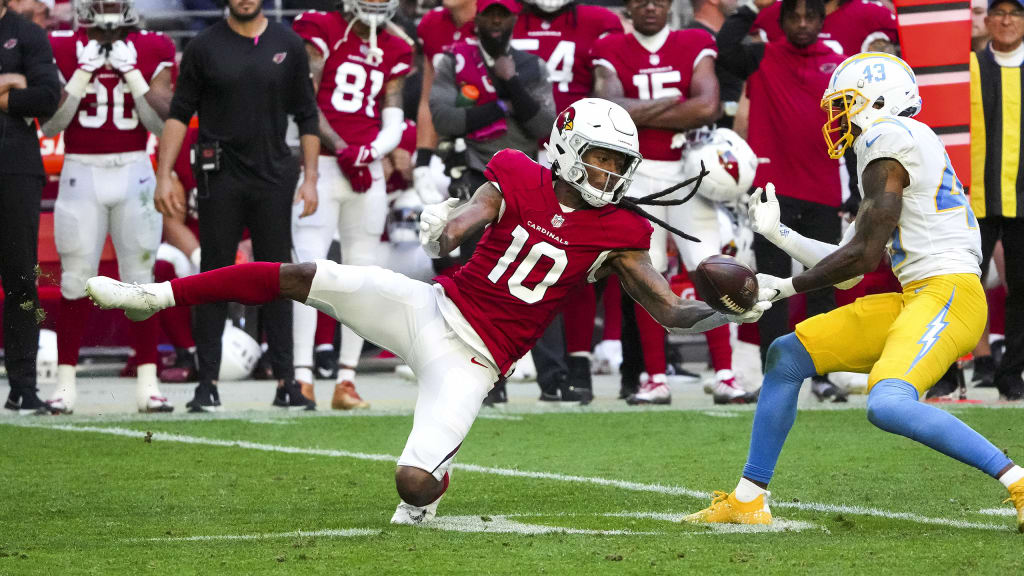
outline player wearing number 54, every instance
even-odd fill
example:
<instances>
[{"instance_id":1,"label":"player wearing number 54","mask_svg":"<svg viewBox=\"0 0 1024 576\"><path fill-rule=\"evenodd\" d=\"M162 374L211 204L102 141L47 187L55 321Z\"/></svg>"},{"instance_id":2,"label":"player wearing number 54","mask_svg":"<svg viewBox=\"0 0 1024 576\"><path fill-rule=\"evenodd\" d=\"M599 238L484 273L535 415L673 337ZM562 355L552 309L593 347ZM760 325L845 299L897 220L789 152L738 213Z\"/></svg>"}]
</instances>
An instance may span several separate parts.
<instances>
[{"instance_id":1,"label":"player wearing number 54","mask_svg":"<svg viewBox=\"0 0 1024 576\"><path fill-rule=\"evenodd\" d=\"M520 152L506 149L491 158L485 173L487 180L464 206L456 208L457 198L426 207L420 220L421 243L433 257L448 252L470 236L486 228L472 258L451 277L439 277L433 286L378 267L340 265L324 260L299 264L248 263L159 284L130 285L99 277L89 280L88 293L101 308L123 308L130 319L143 320L162 308L228 300L257 304L284 297L319 309L405 360L417 375L419 391L413 428L398 463L395 482L401 500L392 522L416 523L433 518L439 499L450 483L449 467L493 384L514 370L514 362L531 348L567 297L582 284L616 273L625 289L661 323L672 330L699 332L732 322L756 321L769 304L763 302L737 316L725 316L701 302L679 299L652 265L648 252L652 228L638 199L624 198L640 160L637 128L624 109L606 100L583 99L570 106L556 118L546 149L553 168L549 171Z\"/></svg>"}]
</instances>

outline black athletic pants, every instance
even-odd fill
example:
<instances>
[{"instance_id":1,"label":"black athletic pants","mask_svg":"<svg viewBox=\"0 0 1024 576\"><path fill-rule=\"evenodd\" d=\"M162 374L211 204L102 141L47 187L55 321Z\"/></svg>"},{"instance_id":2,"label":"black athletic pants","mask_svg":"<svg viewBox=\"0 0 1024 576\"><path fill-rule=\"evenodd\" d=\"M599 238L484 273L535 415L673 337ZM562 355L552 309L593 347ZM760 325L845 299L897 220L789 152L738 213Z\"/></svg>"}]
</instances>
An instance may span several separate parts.
<instances>
[{"instance_id":1,"label":"black athletic pants","mask_svg":"<svg viewBox=\"0 0 1024 576\"><path fill-rule=\"evenodd\" d=\"M1007 292L1006 307L1006 349L1001 362L996 371L995 381L1001 392L1010 381L1019 381L1024 370L1024 218L987 217L979 219L983 257L982 270L987 271L996 241L1001 239L1003 243Z\"/></svg>"},{"instance_id":2,"label":"black athletic pants","mask_svg":"<svg viewBox=\"0 0 1024 576\"><path fill-rule=\"evenodd\" d=\"M4 288L3 324L6 369L12 393L36 391L36 363L41 317L36 285L37 245L38 240L41 194L44 181L40 175L0 174L0 279Z\"/></svg>"},{"instance_id":3,"label":"black athletic pants","mask_svg":"<svg viewBox=\"0 0 1024 576\"><path fill-rule=\"evenodd\" d=\"M229 170L210 174L207 182L203 173L197 174L197 181L201 194L198 202L201 256L201 270L206 271L234 264L238 245L242 238L244 229L248 228L252 242L255 261L291 262L291 215L297 175L281 186L240 178ZM194 333L199 359L199 375L202 382L217 381L221 357L221 339L227 315L227 302L197 305ZM287 380L293 378L292 303L283 298L262 306L271 364L275 378Z\"/></svg>"},{"instance_id":4,"label":"black athletic pants","mask_svg":"<svg viewBox=\"0 0 1024 576\"><path fill-rule=\"evenodd\" d=\"M834 244L840 241L841 225L838 208L778 195L782 223L806 237ZM789 313L787 299L774 303L771 309L763 315L758 323L761 359L764 367L768 348L775 339L788 333ZM761 236L756 234L753 246L758 272L784 278L791 277L792 258ZM835 309L834 289L827 288L807 293L807 318Z\"/></svg>"}]
</instances>

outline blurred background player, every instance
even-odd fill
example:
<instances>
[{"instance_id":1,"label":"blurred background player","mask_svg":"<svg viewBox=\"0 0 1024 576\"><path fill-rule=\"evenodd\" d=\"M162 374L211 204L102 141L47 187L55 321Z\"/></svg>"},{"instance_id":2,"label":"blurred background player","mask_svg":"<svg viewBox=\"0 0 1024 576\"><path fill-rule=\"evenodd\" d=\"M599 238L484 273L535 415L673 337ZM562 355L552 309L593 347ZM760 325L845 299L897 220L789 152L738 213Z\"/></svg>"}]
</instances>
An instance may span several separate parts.
<instances>
[{"instance_id":1,"label":"blurred background player","mask_svg":"<svg viewBox=\"0 0 1024 576\"><path fill-rule=\"evenodd\" d=\"M444 54L452 45L475 37L476 0L443 0L441 5L426 13L417 27L418 40L422 51L422 85L416 121L416 152L413 176L415 188L424 204L432 204L448 198L447 190L439 189L431 167L437 152L439 137L434 127L429 102L430 94L436 72L436 68Z\"/></svg>"},{"instance_id":2,"label":"blurred background player","mask_svg":"<svg viewBox=\"0 0 1024 576\"><path fill-rule=\"evenodd\" d=\"M642 196L662 190L683 179L682 150L674 142L676 134L713 123L720 115L719 86L715 71L716 48L714 38L704 30L671 30L668 24L670 5L669 0L631 0L625 5L635 28L631 33L612 34L597 42L592 52L594 67L594 95L613 100L626 108L639 129L640 150L645 160L639 169L629 193L633 196ZM626 399L629 404L666 404L671 402L671 392L667 384L665 350L665 330L644 310L636 304L636 318L648 377L636 393ZM717 212L712 204L696 196L674 213L682 229L700 239L700 243L678 241L688 268L695 268L701 254L719 253ZM748 393L736 385L731 369L731 353L728 326L722 326L706 333L716 364L716 400L729 401L746 398ZM651 244L651 258L656 269L664 273L668 269L666 232L661 227L655 228ZM669 218L665 207L655 207L649 211L662 219ZM690 254L691 245L704 250Z\"/></svg>"},{"instance_id":3,"label":"blurred background player","mask_svg":"<svg viewBox=\"0 0 1024 576\"><path fill-rule=\"evenodd\" d=\"M85 296L85 280L96 274L106 237L109 232L118 258L119 275L124 282L152 282L153 268L162 230L162 216L154 207L155 176L147 148L149 133L160 134L171 100L176 48L167 36L138 29L139 17L131 0L78 0L75 6L76 30L51 32L50 38L55 58L65 83L62 103L56 113L41 126L44 135L52 136L64 130L65 158L54 213L55 242L61 261L61 303L57 321L58 351L57 385L48 403L53 413L72 413L77 396L76 373L82 337L91 307ZM137 372L137 406L140 412L166 412L174 409L158 389L157 368L158 320L152 319L134 325Z\"/></svg>"},{"instance_id":4,"label":"blurred background player","mask_svg":"<svg viewBox=\"0 0 1024 576\"><path fill-rule=\"evenodd\" d=\"M33 118L50 116L56 110L60 95L60 84L50 45L43 30L8 8L6 0L0 0L0 46L10 47L0 51L0 135L0 216L0 279L4 289L3 325L5 340L5 363L10 389L4 408L26 415L46 413L46 406L38 396L37 381L37 354L40 343L37 277L40 206L45 174Z\"/></svg>"},{"instance_id":5,"label":"blurred background player","mask_svg":"<svg viewBox=\"0 0 1024 576\"><path fill-rule=\"evenodd\" d=\"M299 219L299 207L295 207L293 218L294 249L299 262L325 258L335 233L340 237L342 263L356 265L378 264L382 255L381 242L388 211L385 176L380 161L398 147L406 125L401 105L404 79L412 67L412 44L407 38L397 36L387 26L398 7L398 0L350 0L342 12L306 12L297 18L292 27L305 41L319 109L322 152L319 161L319 206L316 214ZM355 373L364 339L343 324L342 329L337 380L331 405L333 409L368 408L354 387ZM314 336L317 319L314 309L296 303L293 310L296 378L306 396L313 397Z\"/></svg>"},{"instance_id":6,"label":"blurred background player","mask_svg":"<svg viewBox=\"0 0 1024 576\"><path fill-rule=\"evenodd\" d=\"M738 0L689 0L694 14L686 28L705 30L713 35L717 35L727 17L736 12ZM743 89L743 79L721 67L716 58L716 74L719 80L720 92L720 99L722 103L722 116L717 120L716 124L721 127L732 128L738 109Z\"/></svg>"},{"instance_id":7,"label":"blurred background player","mask_svg":"<svg viewBox=\"0 0 1024 576\"><path fill-rule=\"evenodd\" d=\"M878 2L867 0L828 0L824 2L825 15L818 37L824 44L834 51L844 56L850 56L867 51L891 52L898 41L898 29L896 17L892 10ZM778 0L760 9L754 22L753 32L759 35L765 42L772 42L784 39L786 35L781 24L782 2Z\"/></svg>"}]
</instances>

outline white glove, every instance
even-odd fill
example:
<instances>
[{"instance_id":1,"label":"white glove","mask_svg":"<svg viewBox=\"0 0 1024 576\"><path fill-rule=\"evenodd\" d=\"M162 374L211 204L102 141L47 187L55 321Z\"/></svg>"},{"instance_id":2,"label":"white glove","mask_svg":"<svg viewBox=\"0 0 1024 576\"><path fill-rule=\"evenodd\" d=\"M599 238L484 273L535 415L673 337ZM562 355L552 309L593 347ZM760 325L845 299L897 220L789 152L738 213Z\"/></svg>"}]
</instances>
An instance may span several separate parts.
<instances>
[{"instance_id":1,"label":"white glove","mask_svg":"<svg viewBox=\"0 0 1024 576\"><path fill-rule=\"evenodd\" d=\"M726 315L730 322L739 324L757 322L765 311L769 310L772 306L771 301L760 301L755 303L753 307L744 313L737 315Z\"/></svg>"},{"instance_id":2,"label":"white glove","mask_svg":"<svg viewBox=\"0 0 1024 576\"><path fill-rule=\"evenodd\" d=\"M771 183L767 183L764 189L758 187L749 198L748 205L748 214L751 227L754 232L763 236L774 244L779 245L785 242L789 229L780 223L780 206L775 193L775 186ZM762 191L767 197L766 201L761 200Z\"/></svg>"},{"instance_id":3,"label":"white glove","mask_svg":"<svg viewBox=\"0 0 1024 576\"><path fill-rule=\"evenodd\" d=\"M425 206L420 216L420 243L431 258L439 258L440 252L439 239L448 221L450 213L459 202L458 198L452 198L445 201Z\"/></svg>"},{"instance_id":4,"label":"white glove","mask_svg":"<svg viewBox=\"0 0 1024 576\"><path fill-rule=\"evenodd\" d=\"M443 195L434 182L432 170L429 166L421 166L415 168L413 172L414 187L422 202L425 205L437 204L445 200L447 195Z\"/></svg>"},{"instance_id":5,"label":"white glove","mask_svg":"<svg viewBox=\"0 0 1024 576\"><path fill-rule=\"evenodd\" d=\"M90 40L82 50L78 57L78 68L91 74L106 63L106 56L103 52L101 45L95 40Z\"/></svg>"},{"instance_id":6,"label":"white glove","mask_svg":"<svg viewBox=\"0 0 1024 576\"><path fill-rule=\"evenodd\" d=\"M121 40L116 40L112 45L107 58L111 66L117 71L123 75L131 71L136 69L138 56L133 44L128 44Z\"/></svg>"},{"instance_id":7,"label":"white glove","mask_svg":"<svg viewBox=\"0 0 1024 576\"><path fill-rule=\"evenodd\" d=\"M792 296L796 294L792 278L781 278L770 275L758 273L757 278L759 291L758 298L759 302L767 301L772 302L778 301Z\"/></svg>"}]
</instances>

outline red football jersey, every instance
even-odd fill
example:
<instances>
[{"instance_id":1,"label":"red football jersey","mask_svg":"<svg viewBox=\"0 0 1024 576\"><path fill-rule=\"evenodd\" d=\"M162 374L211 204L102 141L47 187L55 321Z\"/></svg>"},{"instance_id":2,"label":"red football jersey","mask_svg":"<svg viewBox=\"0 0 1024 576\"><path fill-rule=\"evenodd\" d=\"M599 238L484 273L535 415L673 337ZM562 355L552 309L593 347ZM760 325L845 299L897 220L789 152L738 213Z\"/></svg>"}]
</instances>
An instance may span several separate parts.
<instances>
[{"instance_id":1,"label":"red football jersey","mask_svg":"<svg viewBox=\"0 0 1024 576\"><path fill-rule=\"evenodd\" d=\"M607 9L599 6L577 5L572 8L557 13L553 18L547 19L525 9L518 17L512 36L512 45L515 49L531 52L545 61L552 85L556 111L563 110L576 101L589 95L592 87L591 51L598 40L612 33L621 33L623 29L620 18Z\"/></svg>"},{"instance_id":2,"label":"red football jersey","mask_svg":"<svg viewBox=\"0 0 1024 576\"><path fill-rule=\"evenodd\" d=\"M657 52L651 52L641 45L632 33L610 35L597 42L593 50L593 65L605 66L616 73L621 82L625 97L646 100L675 97L682 101L687 99L694 68L703 57L718 57L714 37L702 29L672 30L665 42ZM681 149L671 149L671 142L677 131L668 129L640 128L638 132L640 152L645 159L663 161L675 161L682 158Z\"/></svg>"},{"instance_id":3,"label":"red football jersey","mask_svg":"<svg viewBox=\"0 0 1024 576\"><path fill-rule=\"evenodd\" d=\"M452 44L466 39L475 37L474 21L470 20L457 28L447 9L441 6L431 10L424 15L417 27L417 34L424 55L436 68L439 60Z\"/></svg>"},{"instance_id":4,"label":"red football jersey","mask_svg":"<svg viewBox=\"0 0 1024 576\"><path fill-rule=\"evenodd\" d=\"M898 29L895 14L879 2L867 0L849 0L842 3L835 12L826 16L819 39L836 52L848 56L854 55L867 50L871 43L880 39L887 39L893 42L898 42ZM784 38L779 19L781 11L781 1L776 3L760 11L755 21L753 31L760 31L769 42Z\"/></svg>"},{"instance_id":5,"label":"red football jersey","mask_svg":"<svg viewBox=\"0 0 1024 576\"><path fill-rule=\"evenodd\" d=\"M378 47L384 52L380 63L371 63L367 57L370 44L351 31L345 34L349 24L339 12L324 12L310 11L297 16L292 27L303 39L316 47L325 57L324 71L317 95L318 105L332 128L348 145L362 145L372 143L380 129L384 94L383 87L392 79L405 76L411 71L412 57L411 47L406 41L383 30L379 32L377 39Z\"/></svg>"},{"instance_id":6,"label":"red football jersey","mask_svg":"<svg viewBox=\"0 0 1024 576\"><path fill-rule=\"evenodd\" d=\"M487 347L503 374L531 348L569 296L597 270L612 250L649 250L652 225L641 216L613 205L597 209L563 210L555 197L551 171L541 166L519 151L503 150L494 155L486 167L485 176L501 190L504 200L504 210L485 232L470 260L451 277L441 276L436 279Z\"/></svg>"},{"instance_id":7,"label":"red football jersey","mask_svg":"<svg viewBox=\"0 0 1024 576\"><path fill-rule=\"evenodd\" d=\"M94 72L92 79L74 117L64 133L65 154L107 154L146 150L149 133L143 125L134 106L134 100L127 86L122 80L120 74L106 65ZM175 46L167 36L157 32L137 31L128 34L124 41L134 46L137 52L137 68L148 82L167 67L175 74ZM64 79L70 79L78 66L78 56L89 40L84 29L76 31L55 31L50 33L50 40L57 66Z\"/></svg>"}]
</instances>

